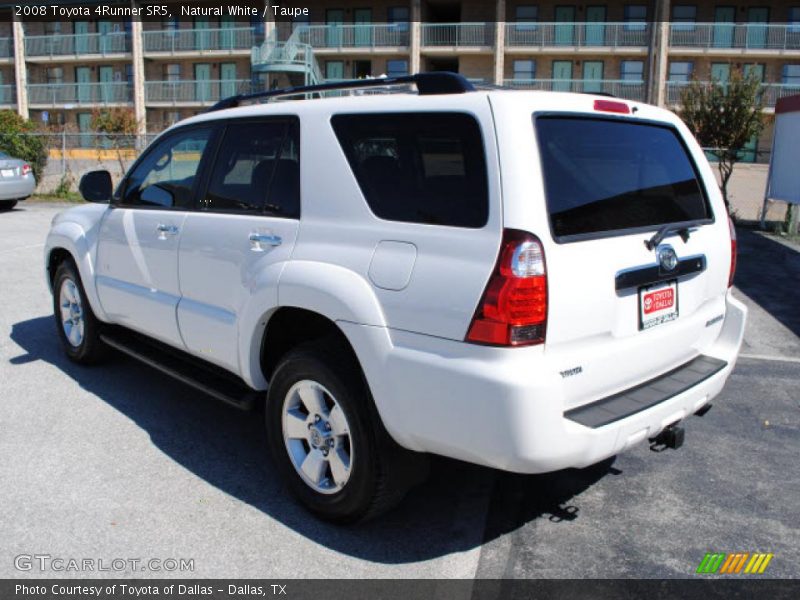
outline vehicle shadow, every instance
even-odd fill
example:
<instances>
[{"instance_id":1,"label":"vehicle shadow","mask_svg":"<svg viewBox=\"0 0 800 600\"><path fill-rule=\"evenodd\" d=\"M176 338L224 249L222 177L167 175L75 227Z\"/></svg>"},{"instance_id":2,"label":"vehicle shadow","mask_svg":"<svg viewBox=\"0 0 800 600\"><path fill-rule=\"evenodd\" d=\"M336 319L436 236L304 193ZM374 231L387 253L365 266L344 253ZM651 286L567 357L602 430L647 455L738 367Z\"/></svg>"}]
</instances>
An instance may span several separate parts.
<instances>
[{"instance_id":1,"label":"vehicle shadow","mask_svg":"<svg viewBox=\"0 0 800 600\"><path fill-rule=\"evenodd\" d=\"M122 355L115 355L104 366L91 368L75 365L65 357L53 333L54 321L48 316L15 323L10 338L26 352L9 360L14 366L44 360L141 427L160 451L197 476L229 495L256 508L308 538L331 549L369 561L392 564L421 561L471 549L539 517L566 523L579 516L574 499L614 469L612 459L590 468L533 476L507 474L457 461L432 457L430 478L413 490L398 508L377 520L351 527L337 527L312 518L288 494L271 463L261 423L262 412L244 413L230 408L154 370Z\"/></svg>"},{"instance_id":2,"label":"vehicle shadow","mask_svg":"<svg viewBox=\"0 0 800 600\"><path fill-rule=\"evenodd\" d=\"M797 309L796 285L800 278L800 252L758 233L745 229L737 229L738 243L737 269L734 282L735 286L795 334L800 337L800 313Z\"/></svg>"}]
</instances>

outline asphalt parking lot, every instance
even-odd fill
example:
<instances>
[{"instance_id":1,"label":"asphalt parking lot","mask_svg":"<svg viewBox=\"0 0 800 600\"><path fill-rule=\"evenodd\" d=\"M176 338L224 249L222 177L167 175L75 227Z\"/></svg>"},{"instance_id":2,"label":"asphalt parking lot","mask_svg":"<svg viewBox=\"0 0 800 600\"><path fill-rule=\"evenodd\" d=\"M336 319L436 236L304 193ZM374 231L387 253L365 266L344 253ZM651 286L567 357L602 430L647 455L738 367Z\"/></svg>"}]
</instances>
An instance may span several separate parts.
<instances>
[{"instance_id":1,"label":"asphalt parking lot","mask_svg":"<svg viewBox=\"0 0 800 600\"><path fill-rule=\"evenodd\" d=\"M0 568L0 578L72 576L67 572L18 571L14 558L23 554L46 554L67 559L194 558L194 572L93 573L97 576L292 577L691 577L706 552L774 552L767 574L773 577L800 577L800 321L797 293L800 276L800 249L748 232L740 232L740 261L736 293L751 309L743 355L726 388L707 415L686 422L686 444L679 450L654 453L645 444L592 468L535 476L509 475L443 459L434 459L430 480L413 491L400 508L379 520L352 528L333 527L310 518L286 493L269 461L258 418L230 409L128 358L116 357L101 368L82 368L69 363L58 347L43 270L42 245L51 219L63 206L23 202L15 211L0 214L0 268L3 309L0 313Z\"/></svg>"}]
</instances>

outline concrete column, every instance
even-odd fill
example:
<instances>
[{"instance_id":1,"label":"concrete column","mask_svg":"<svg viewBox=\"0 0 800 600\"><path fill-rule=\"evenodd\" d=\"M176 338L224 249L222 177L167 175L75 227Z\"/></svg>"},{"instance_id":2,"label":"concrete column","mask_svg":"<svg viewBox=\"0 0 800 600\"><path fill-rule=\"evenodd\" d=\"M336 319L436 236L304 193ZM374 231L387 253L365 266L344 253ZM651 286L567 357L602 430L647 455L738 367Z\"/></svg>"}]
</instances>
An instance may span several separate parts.
<instances>
[{"instance_id":1,"label":"concrete column","mask_svg":"<svg viewBox=\"0 0 800 600\"><path fill-rule=\"evenodd\" d=\"M264 39L269 40L271 36L276 29L276 25L272 8L269 0L265 0L264 5L267 10L263 13L264 15Z\"/></svg>"},{"instance_id":2,"label":"concrete column","mask_svg":"<svg viewBox=\"0 0 800 600\"><path fill-rule=\"evenodd\" d=\"M495 44L494 57L494 83L502 86L504 77L505 43L506 0L496 0Z\"/></svg>"},{"instance_id":3,"label":"concrete column","mask_svg":"<svg viewBox=\"0 0 800 600\"><path fill-rule=\"evenodd\" d=\"M15 67L15 76L17 113L27 120L29 116L27 81L27 73L25 57L24 36L23 23L18 17L14 16L12 25L13 33L13 43Z\"/></svg>"},{"instance_id":4,"label":"concrete column","mask_svg":"<svg viewBox=\"0 0 800 600\"><path fill-rule=\"evenodd\" d=\"M669 33L670 23L670 0L656 0L650 43L648 50L649 58L648 79L648 102L660 106L666 106L666 81L668 74Z\"/></svg>"},{"instance_id":5,"label":"concrete column","mask_svg":"<svg viewBox=\"0 0 800 600\"><path fill-rule=\"evenodd\" d=\"M410 45L409 50L410 54L409 73L414 74L420 72L421 68L421 0L411 0L410 15Z\"/></svg>"},{"instance_id":6,"label":"concrete column","mask_svg":"<svg viewBox=\"0 0 800 600\"><path fill-rule=\"evenodd\" d=\"M146 113L145 78L145 74L143 52L143 26L140 20L134 19L131 23L131 42L132 52L133 86L134 114L138 125L138 133L143 134L147 132ZM135 7L137 2L132 3Z\"/></svg>"}]
</instances>

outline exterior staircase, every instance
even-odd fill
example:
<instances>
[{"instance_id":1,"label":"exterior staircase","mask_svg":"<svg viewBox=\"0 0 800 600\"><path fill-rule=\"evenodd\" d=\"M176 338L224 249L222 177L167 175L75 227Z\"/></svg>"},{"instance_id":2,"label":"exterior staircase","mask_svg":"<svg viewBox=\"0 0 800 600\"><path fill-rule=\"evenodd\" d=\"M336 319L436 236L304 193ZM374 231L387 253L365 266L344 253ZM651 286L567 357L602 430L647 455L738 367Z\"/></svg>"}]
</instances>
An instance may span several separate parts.
<instances>
[{"instance_id":1,"label":"exterior staircase","mask_svg":"<svg viewBox=\"0 0 800 600\"><path fill-rule=\"evenodd\" d=\"M286 41L278 41L277 29L273 30L266 40L259 46L253 47L251 53L251 67L254 80L263 72L267 87L274 87L271 82L278 80L279 87L283 87L287 82L291 86L320 84L324 80L311 45L300 41L302 33L302 27L298 27Z\"/></svg>"}]
</instances>

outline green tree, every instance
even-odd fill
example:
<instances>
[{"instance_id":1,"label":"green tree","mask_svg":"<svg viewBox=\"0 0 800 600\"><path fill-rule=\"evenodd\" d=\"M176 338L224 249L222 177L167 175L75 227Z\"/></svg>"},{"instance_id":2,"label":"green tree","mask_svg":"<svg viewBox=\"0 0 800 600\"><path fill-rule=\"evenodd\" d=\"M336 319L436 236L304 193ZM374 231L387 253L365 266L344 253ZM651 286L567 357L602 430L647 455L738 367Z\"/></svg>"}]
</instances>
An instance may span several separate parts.
<instances>
[{"instance_id":1,"label":"green tree","mask_svg":"<svg viewBox=\"0 0 800 600\"><path fill-rule=\"evenodd\" d=\"M133 110L126 108L112 108L110 109L95 109L92 114L91 126L97 132L104 135L105 139L98 137L99 144L103 147L115 149L122 176L126 170L124 159L130 149L134 148L139 125Z\"/></svg>"},{"instance_id":2,"label":"green tree","mask_svg":"<svg viewBox=\"0 0 800 600\"><path fill-rule=\"evenodd\" d=\"M760 135L765 124L762 112L763 100L759 79L752 73L745 77L740 69L736 69L731 72L730 79L725 82L715 79L710 82L693 81L682 91L680 115L702 146L709 149L717 157L721 183L720 186L726 206L730 210L728 194L728 184L736 162L740 160L742 150L750 140Z\"/></svg>"},{"instance_id":3,"label":"green tree","mask_svg":"<svg viewBox=\"0 0 800 600\"><path fill-rule=\"evenodd\" d=\"M0 110L0 150L11 156L24 160L30 164L37 181L41 181L48 158L48 150L45 136L36 135L37 127L34 122L23 118L11 110Z\"/></svg>"}]
</instances>

